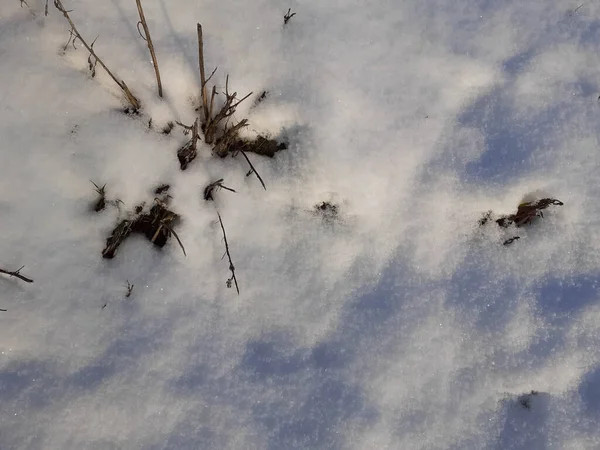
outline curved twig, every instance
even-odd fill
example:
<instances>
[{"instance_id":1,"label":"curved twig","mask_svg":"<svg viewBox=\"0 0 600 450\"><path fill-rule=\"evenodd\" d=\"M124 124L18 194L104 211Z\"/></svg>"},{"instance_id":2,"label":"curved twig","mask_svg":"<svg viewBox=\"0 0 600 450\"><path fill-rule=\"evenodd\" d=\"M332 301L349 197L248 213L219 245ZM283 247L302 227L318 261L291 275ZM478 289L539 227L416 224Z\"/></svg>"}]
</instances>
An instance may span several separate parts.
<instances>
[{"instance_id":1,"label":"curved twig","mask_svg":"<svg viewBox=\"0 0 600 450\"><path fill-rule=\"evenodd\" d=\"M138 21L136 25L138 32L140 36L140 37L146 41L147 41L146 36L145 38L143 34L142 36L142 33L139 27L139 26L143 24L142 23L141 21Z\"/></svg>"}]
</instances>

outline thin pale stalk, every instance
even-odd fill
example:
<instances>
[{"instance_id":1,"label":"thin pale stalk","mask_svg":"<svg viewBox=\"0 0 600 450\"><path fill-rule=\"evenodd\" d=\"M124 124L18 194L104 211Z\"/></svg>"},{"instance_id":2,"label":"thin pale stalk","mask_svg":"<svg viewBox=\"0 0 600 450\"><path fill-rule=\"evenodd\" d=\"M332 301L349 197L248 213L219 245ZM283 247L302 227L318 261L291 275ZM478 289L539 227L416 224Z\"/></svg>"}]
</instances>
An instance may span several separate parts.
<instances>
[{"instance_id":1,"label":"thin pale stalk","mask_svg":"<svg viewBox=\"0 0 600 450\"><path fill-rule=\"evenodd\" d=\"M203 39L202 26L198 22L197 27L198 40L199 54L199 65L201 81L201 92L203 107L205 118L205 122L208 123L210 119L208 107L208 102L206 88L206 82L204 61L203 44Z\"/></svg>"},{"instance_id":2,"label":"thin pale stalk","mask_svg":"<svg viewBox=\"0 0 600 450\"><path fill-rule=\"evenodd\" d=\"M136 0L138 10L141 22L144 29L145 36L146 40L152 59L156 77L157 80L158 92L159 97L163 98L163 93L161 79L157 60L153 44L151 38L150 34L141 4L141 0Z\"/></svg>"}]
</instances>

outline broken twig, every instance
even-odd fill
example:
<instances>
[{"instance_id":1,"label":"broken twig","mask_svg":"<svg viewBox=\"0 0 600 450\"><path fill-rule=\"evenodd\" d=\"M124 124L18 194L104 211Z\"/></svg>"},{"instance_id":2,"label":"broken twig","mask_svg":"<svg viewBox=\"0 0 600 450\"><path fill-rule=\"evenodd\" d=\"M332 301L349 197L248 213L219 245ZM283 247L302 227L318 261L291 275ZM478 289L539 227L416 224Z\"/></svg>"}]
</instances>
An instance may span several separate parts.
<instances>
[{"instance_id":1,"label":"broken twig","mask_svg":"<svg viewBox=\"0 0 600 450\"><path fill-rule=\"evenodd\" d=\"M265 191L266 187L264 182L262 178L258 172L256 170L252 164L250 160L244 151L240 149L239 151L240 151L248 163L250 167L250 171L247 174L247 176L251 175L253 172L259 180Z\"/></svg>"},{"instance_id":2,"label":"broken twig","mask_svg":"<svg viewBox=\"0 0 600 450\"><path fill-rule=\"evenodd\" d=\"M197 142L199 137L198 132L198 124L199 120L197 117L191 130L192 134L191 139L182 147L178 150L177 155L178 159L180 163L180 169L185 170L190 162L192 162L196 158L197 154Z\"/></svg>"},{"instance_id":3,"label":"broken twig","mask_svg":"<svg viewBox=\"0 0 600 450\"><path fill-rule=\"evenodd\" d=\"M126 289L127 289L125 297L128 298L131 296L134 288L134 285L132 284L127 280L127 282Z\"/></svg>"},{"instance_id":4,"label":"broken twig","mask_svg":"<svg viewBox=\"0 0 600 450\"><path fill-rule=\"evenodd\" d=\"M520 237L519 236L515 236L511 238L504 241L503 244L505 246L512 244L515 241L520 239Z\"/></svg>"},{"instance_id":5,"label":"broken twig","mask_svg":"<svg viewBox=\"0 0 600 450\"><path fill-rule=\"evenodd\" d=\"M33 283L33 280L21 274L20 271L26 266L21 266L20 268L15 271L9 271L2 269L0 269L0 273L2 273L10 276L11 277L15 277L24 281L28 283Z\"/></svg>"},{"instance_id":6,"label":"broken twig","mask_svg":"<svg viewBox=\"0 0 600 450\"><path fill-rule=\"evenodd\" d=\"M131 92L123 80L119 80L108 68L95 52L92 47L88 45L82 37L69 15L69 12L64 7L61 0L54 0L55 7L60 11L71 26L71 32L75 34L76 38L80 40L87 50L92 54L113 80L121 89L124 93L127 99L135 111L139 110L140 104L138 100Z\"/></svg>"}]
</instances>

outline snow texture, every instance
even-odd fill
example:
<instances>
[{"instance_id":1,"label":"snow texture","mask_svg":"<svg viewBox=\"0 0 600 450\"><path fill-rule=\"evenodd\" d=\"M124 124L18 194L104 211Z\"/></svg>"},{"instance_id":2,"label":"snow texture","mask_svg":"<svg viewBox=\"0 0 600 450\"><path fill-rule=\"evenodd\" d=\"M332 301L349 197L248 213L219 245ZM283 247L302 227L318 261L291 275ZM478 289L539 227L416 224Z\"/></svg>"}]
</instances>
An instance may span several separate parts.
<instances>
[{"instance_id":1,"label":"snow texture","mask_svg":"<svg viewBox=\"0 0 600 450\"><path fill-rule=\"evenodd\" d=\"M143 103L140 116L123 114L124 96L100 66L91 78L85 48L78 42L64 49L70 27L52 4L46 18L43 0L1 0L0 9L0 269L22 269L33 285L0 274L0 345L0 449L12 449L256 449L275 450L308 449L599 449L600 441L600 309L597 284L600 267L599 77L600 4L552 0L292 1L143 0L161 71L166 98L158 99L150 54L136 27L138 16L135 1L62 0L80 31L109 66ZM207 70L221 91L228 73L231 91L270 95L254 108L251 99L240 106L235 119L249 118L248 136L267 133L290 143L272 159L249 155L268 188L264 191L241 158L219 159L201 142L199 157L182 173L175 152L188 139L177 127L168 137L159 131L169 121L193 122L199 94L197 21L203 24ZM186 249L187 258L173 239L160 250L141 237L129 237L112 261L100 257L105 240L124 213L143 201L151 203L155 186L169 182L173 210L183 217L177 232ZM522 201L553 196L566 204L548 209L533 226L519 229L520 241L503 246L511 231L476 224L484 211L510 215ZM217 213L223 218L242 294L225 286L229 273ZM107 198L123 202L98 214L89 209L96 197L91 181L106 186ZM214 203L202 200L203 187L221 177L236 193L218 191ZM325 219L314 212L323 201L337 205L337 217ZM288 7L297 14L283 27L283 16ZM127 280L136 287L126 298Z\"/></svg>"}]
</instances>

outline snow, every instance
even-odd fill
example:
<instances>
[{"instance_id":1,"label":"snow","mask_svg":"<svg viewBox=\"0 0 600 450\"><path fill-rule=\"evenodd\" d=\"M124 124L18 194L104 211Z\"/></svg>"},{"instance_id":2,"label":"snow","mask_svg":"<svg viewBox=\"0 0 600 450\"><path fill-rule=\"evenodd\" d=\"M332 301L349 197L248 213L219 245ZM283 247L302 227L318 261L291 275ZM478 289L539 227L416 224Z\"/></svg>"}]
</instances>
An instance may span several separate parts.
<instances>
[{"instance_id":1,"label":"snow","mask_svg":"<svg viewBox=\"0 0 600 450\"><path fill-rule=\"evenodd\" d=\"M600 313L597 284L600 267L599 87L597 79L600 6L555 1L313 1L142 1L162 76L165 99L158 99L150 54L137 29L136 2L63 0L78 28L106 63L132 90L144 106L139 116L125 115L122 92L98 65L96 77L90 77L84 46L66 47L69 25L53 6L45 18L43 0L3 0L0 9L0 269L22 269L34 284L0 274L0 278L0 349L0 449L600 449ZM169 121L193 122L199 94L197 23L203 24L207 72L219 66L213 80L223 90L227 73L231 91L270 95L254 108L251 99L240 106L235 119L249 118L248 135L284 136L291 145L272 159L249 155L268 188L264 191L242 158L217 159L203 142L198 157L185 172L180 171L175 152L188 139L177 126L168 137L159 131ZM160 250L138 235L128 238L111 261L100 257L107 236L129 209L154 198L153 188L169 182L173 210L183 217L177 233L186 249L186 258L173 238ZM512 214L519 203L554 196L566 205L549 208L534 226L517 230L521 239L508 247L501 244L515 232L476 224L482 213ZM229 274L217 211L223 219L241 293L225 286ZM89 210L96 197L90 180L106 189L108 199L123 202L98 214ZM217 191L215 204L202 200L203 187L219 178L238 192ZM339 218L327 221L313 212L322 201L338 204ZM284 28L283 17L289 6L296 14ZM125 297L127 281L135 285L131 297Z\"/></svg>"}]
</instances>

